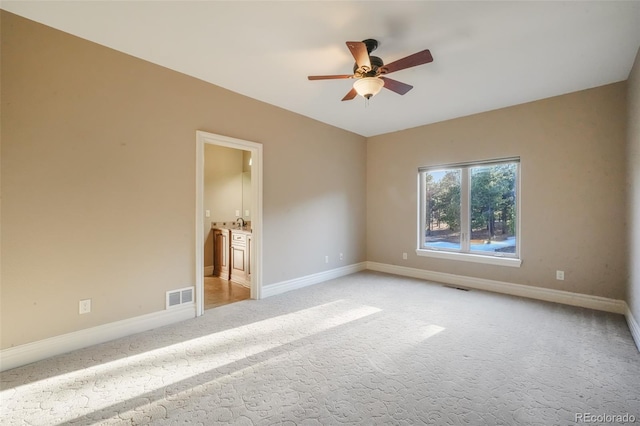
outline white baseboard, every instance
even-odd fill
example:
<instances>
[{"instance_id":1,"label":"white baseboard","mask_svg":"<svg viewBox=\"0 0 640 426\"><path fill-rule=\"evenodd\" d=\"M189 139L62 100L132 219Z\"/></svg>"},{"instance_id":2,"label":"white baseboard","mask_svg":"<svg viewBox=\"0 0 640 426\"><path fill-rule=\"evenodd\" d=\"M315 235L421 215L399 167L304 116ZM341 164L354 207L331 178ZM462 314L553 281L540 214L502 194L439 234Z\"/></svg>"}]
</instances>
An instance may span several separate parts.
<instances>
[{"instance_id":1,"label":"white baseboard","mask_svg":"<svg viewBox=\"0 0 640 426\"><path fill-rule=\"evenodd\" d=\"M195 304L186 305L102 325L18 346L5 349L0 351L0 371L3 371L72 351L152 329L194 318L196 314Z\"/></svg>"},{"instance_id":2,"label":"white baseboard","mask_svg":"<svg viewBox=\"0 0 640 426\"><path fill-rule=\"evenodd\" d=\"M634 317L630 309L624 301L600 297L497 281L372 262L362 262L266 286L262 290L262 297L268 297L358 272L366 269L398 275L523 297L594 309L609 312L624 314L637 347L640 351L640 326ZM0 351L0 372L71 351L193 318L196 316L195 304L189 304L184 306L156 312L94 327L6 349Z\"/></svg>"},{"instance_id":3,"label":"white baseboard","mask_svg":"<svg viewBox=\"0 0 640 426\"><path fill-rule=\"evenodd\" d=\"M638 349L640 352L640 326L634 317L632 312L629 306L625 303L626 310L625 315L631 334Z\"/></svg>"},{"instance_id":4,"label":"white baseboard","mask_svg":"<svg viewBox=\"0 0 640 426\"><path fill-rule=\"evenodd\" d=\"M621 314L626 314L627 310L624 300L619 300L589 295L511 283L432 271L368 261L366 269L382 272L460 286L470 288L540 300L581 307Z\"/></svg>"},{"instance_id":5,"label":"white baseboard","mask_svg":"<svg viewBox=\"0 0 640 426\"><path fill-rule=\"evenodd\" d=\"M204 276L209 276L213 275L214 270L214 266L212 265L210 266L205 266L204 269L203 274L204 272Z\"/></svg>"},{"instance_id":6,"label":"white baseboard","mask_svg":"<svg viewBox=\"0 0 640 426\"><path fill-rule=\"evenodd\" d=\"M178 322L196 317L195 303L166 310L160 311L141 316L102 325L6 349L0 351L0 372L75 350ZM358 272L366 269L366 262L350 265L263 287L262 292L262 297L267 297L315 284L332 279Z\"/></svg>"},{"instance_id":7,"label":"white baseboard","mask_svg":"<svg viewBox=\"0 0 640 426\"><path fill-rule=\"evenodd\" d=\"M276 295L293 290L298 289L354 273L365 270L366 268L366 262L362 262L317 273L290 280L263 286L262 291L262 298L264 298Z\"/></svg>"}]
</instances>

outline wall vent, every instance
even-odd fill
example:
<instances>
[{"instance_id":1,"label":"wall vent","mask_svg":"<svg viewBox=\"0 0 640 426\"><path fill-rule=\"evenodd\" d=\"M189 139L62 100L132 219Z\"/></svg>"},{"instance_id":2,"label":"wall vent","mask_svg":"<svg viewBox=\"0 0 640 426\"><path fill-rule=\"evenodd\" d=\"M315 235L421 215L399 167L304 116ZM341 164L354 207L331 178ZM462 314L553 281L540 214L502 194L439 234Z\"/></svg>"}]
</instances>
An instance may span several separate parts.
<instances>
[{"instance_id":1,"label":"wall vent","mask_svg":"<svg viewBox=\"0 0 640 426\"><path fill-rule=\"evenodd\" d=\"M187 287L185 288L169 291L166 294L166 310L180 305L194 303L194 287Z\"/></svg>"}]
</instances>

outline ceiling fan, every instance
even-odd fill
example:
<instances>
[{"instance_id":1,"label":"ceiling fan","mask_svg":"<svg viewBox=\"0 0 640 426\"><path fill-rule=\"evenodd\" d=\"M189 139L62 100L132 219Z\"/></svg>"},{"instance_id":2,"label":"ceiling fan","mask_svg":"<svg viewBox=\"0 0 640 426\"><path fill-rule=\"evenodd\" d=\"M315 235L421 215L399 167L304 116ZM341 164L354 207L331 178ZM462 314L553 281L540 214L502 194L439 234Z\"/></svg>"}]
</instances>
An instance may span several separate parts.
<instances>
[{"instance_id":1,"label":"ceiling fan","mask_svg":"<svg viewBox=\"0 0 640 426\"><path fill-rule=\"evenodd\" d=\"M379 57L369 55L378 47L378 42L373 39L367 39L361 42L349 41L345 43L356 61L353 70L354 74L314 76L308 76L308 80L343 79L353 78L357 79L352 88L341 101L346 101L354 98L359 94L368 100L377 94L384 87L403 96L414 87L412 86L384 76L388 74L408 68L432 62L433 58L428 49L419 52L385 65Z\"/></svg>"}]
</instances>

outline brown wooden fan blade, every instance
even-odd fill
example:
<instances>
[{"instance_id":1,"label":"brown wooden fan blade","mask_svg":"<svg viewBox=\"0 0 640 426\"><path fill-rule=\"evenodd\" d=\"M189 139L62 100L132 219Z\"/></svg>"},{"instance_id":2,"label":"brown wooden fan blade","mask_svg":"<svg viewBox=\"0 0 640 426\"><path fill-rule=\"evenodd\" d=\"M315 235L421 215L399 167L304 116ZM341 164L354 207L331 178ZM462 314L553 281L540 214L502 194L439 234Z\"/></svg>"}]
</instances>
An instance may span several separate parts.
<instances>
[{"instance_id":1,"label":"brown wooden fan blade","mask_svg":"<svg viewBox=\"0 0 640 426\"><path fill-rule=\"evenodd\" d=\"M353 87L342 100L343 101L351 100L353 99L357 96L357 92Z\"/></svg>"},{"instance_id":2,"label":"brown wooden fan blade","mask_svg":"<svg viewBox=\"0 0 640 426\"><path fill-rule=\"evenodd\" d=\"M413 86L385 77L378 77L384 81L384 87L392 91L401 95L405 94L413 88Z\"/></svg>"},{"instance_id":3,"label":"brown wooden fan blade","mask_svg":"<svg viewBox=\"0 0 640 426\"><path fill-rule=\"evenodd\" d=\"M310 80L317 80L336 79L343 79L352 78L355 76L351 75L325 75L323 76L308 76L309 81Z\"/></svg>"},{"instance_id":4,"label":"brown wooden fan blade","mask_svg":"<svg viewBox=\"0 0 640 426\"><path fill-rule=\"evenodd\" d=\"M382 73L388 74L393 72L412 67L432 62L433 58L429 50L427 49L422 51L406 57L385 65L382 70Z\"/></svg>"},{"instance_id":5,"label":"brown wooden fan blade","mask_svg":"<svg viewBox=\"0 0 640 426\"><path fill-rule=\"evenodd\" d=\"M366 45L364 42L347 41L346 44L354 58L359 68L366 67L367 70L371 70L371 65L369 56Z\"/></svg>"}]
</instances>

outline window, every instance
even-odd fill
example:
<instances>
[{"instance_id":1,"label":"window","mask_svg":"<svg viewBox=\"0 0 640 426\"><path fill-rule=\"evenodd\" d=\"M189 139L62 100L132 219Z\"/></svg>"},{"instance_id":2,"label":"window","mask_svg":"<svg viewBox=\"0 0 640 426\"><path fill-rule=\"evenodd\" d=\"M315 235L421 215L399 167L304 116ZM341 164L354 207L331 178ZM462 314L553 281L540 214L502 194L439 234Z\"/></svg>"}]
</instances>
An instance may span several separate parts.
<instances>
[{"instance_id":1,"label":"window","mask_svg":"<svg viewBox=\"0 0 640 426\"><path fill-rule=\"evenodd\" d=\"M520 267L518 230L519 220L518 212L519 198L519 158L511 158L499 160L431 167L419 168L419 186L420 196L418 250L419 255Z\"/></svg>"}]
</instances>

